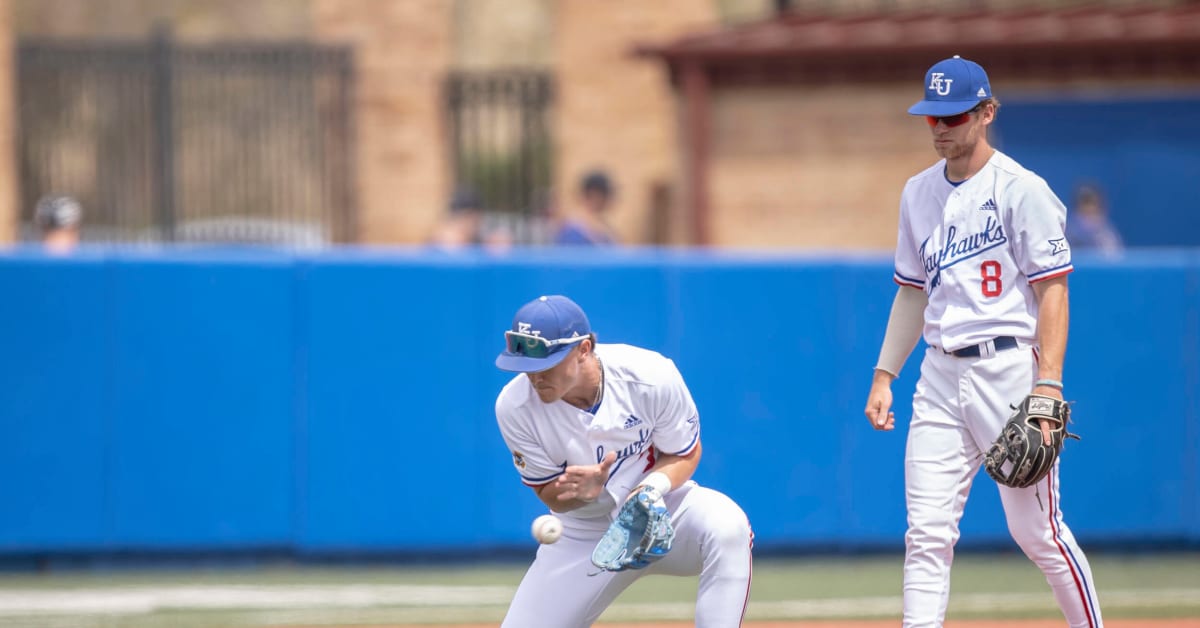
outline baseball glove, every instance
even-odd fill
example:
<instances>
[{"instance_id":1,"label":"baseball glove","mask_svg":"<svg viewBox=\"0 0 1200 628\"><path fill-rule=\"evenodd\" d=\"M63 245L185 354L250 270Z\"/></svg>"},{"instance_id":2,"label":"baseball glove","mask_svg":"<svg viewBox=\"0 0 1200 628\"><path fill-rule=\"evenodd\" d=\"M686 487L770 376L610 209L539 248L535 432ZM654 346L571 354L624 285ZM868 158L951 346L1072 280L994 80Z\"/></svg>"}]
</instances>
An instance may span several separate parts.
<instances>
[{"instance_id":1,"label":"baseball glove","mask_svg":"<svg viewBox=\"0 0 1200 628\"><path fill-rule=\"evenodd\" d=\"M1046 476L1051 470L1061 452L1066 437L1080 439L1077 435L1069 433L1066 428L1070 415L1070 407L1066 401L1031 393L1021 401L997 438L986 453L984 465L987 472L997 483L1014 488L1024 488L1034 485ZM1051 423L1051 445L1044 445L1039 419L1048 419Z\"/></svg>"},{"instance_id":2,"label":"baseball glove","mask_svg":"<svg viewBox=\"0 0 1200 628\"><path fill-rule=\"evenodd\" d=\"M643 486L626 500L615 518L592 552L591 561L597 567L606 571L621 571L627 569L640 569L663 557L670 551L674 537L674 532L664 500L658 490L649 486Z\"/></svg>"}]
</instances>

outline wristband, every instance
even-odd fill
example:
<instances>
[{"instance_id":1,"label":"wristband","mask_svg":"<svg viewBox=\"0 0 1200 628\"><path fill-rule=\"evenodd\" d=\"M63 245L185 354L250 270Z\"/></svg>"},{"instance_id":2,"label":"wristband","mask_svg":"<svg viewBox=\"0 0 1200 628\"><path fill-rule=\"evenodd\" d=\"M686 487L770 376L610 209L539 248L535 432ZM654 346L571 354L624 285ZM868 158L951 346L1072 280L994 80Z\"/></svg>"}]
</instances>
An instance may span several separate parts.
<instances>
[{"instance_id":1,"label":"wristband","mask_svg":"<svg viewBox=\"0 0 1200 628\"><path fill-rule=\"evenodd\" d=\"M1035 383L1035 387L1040 386L1045 386L1055 388L1061 391L1064 387L1062 381L1053 379L1038 379Z\"/></svg>"},{"instance_id":2,"label":"wristband","mask_svg":"<svg viewBox=\"0 0 1200 628\"><path fill-rule=\"evenodd\" d=\"M660 495L664 495L671 490L672 484L671 480L666 474L659 471L655 471L646 476L639 485L653 487L658 491Z\"/></svg>"}]
</instances>

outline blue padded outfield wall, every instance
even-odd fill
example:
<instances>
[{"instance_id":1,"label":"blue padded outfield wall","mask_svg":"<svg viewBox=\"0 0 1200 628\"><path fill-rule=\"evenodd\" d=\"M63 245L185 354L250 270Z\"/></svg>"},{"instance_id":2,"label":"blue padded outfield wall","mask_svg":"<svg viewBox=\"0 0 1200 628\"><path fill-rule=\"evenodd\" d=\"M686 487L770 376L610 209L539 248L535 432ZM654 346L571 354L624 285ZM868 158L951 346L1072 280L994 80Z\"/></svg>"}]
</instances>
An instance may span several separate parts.
<instances>
[{"instance_id":1,"label":"blue padded outfield wall","mask_svg":"<svg viewBox=\"0 0 1200 628\"><path fill-rule=\"evenodd\" d=\"M696 479L737 499L750 515L760 550L798 548L836 551L903 546L903 443L920 349L895 385L899 427L894 433L876 433L861 412L894 291L888 256L814 256L652 251L524 251L501 257L351 249L317 254L243 251L89 251L65 260L14 250L0 256L0 325L7 331L0 367L0 555L75 553L281 550L300 554L471 551L531 546L527 525L545 507L518 480L494 421L493 400L508 376L491 366L516 307L542 293L567 293L584 306L603 342L628 342L656 349L677 360L701 410L705 455ZM1133 254L1115 261L1077 255L1071 282L1072 324L1065 380L1082 442L1068 443L1062 475L1064 513L1083 542L1200 544L1200 250ZM963 545L1009 542L993 482L980 474L963 522Z\"/></svg>"}]
</instances>

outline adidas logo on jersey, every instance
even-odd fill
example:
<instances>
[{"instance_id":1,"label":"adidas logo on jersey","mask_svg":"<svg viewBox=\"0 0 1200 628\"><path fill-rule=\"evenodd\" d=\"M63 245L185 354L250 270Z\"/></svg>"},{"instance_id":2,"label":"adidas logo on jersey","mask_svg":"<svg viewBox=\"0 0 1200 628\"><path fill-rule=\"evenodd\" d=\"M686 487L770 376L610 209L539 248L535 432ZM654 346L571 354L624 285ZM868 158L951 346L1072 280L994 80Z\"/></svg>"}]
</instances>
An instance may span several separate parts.
<instances>
[{"instance_id":1,"label":"adidas logo on jersey","mask_svg":"<svg viewBox=\"0 0 1200 628\"><path fill-rule=\"evenodd\" d=\"M998 207L993 199L989 199L978 208L983 211L997 211Z\"/></svg>"},{"instance_id":2,"label":"adidas logo on jersey","mask_svg":"<svg viewBox=\"0 0 1200 628\"><path fill-rule=\"evenodd\" d=\"M624 423L623 429L630 429L634 427L643 423L643 421L637 417L631 415Z\"/></svg>"}]
</instances>

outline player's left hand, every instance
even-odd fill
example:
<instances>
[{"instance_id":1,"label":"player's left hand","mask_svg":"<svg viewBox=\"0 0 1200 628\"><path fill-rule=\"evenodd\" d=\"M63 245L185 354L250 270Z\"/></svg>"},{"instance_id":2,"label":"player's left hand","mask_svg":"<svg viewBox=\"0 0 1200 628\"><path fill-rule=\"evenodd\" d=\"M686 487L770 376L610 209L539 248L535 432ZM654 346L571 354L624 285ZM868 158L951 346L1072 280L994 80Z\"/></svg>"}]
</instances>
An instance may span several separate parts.
<instances>
[{"instance_id":1,"label":"player's left hand","mask_svg":"<svg viewBox=\"0 0 1200 628\"><path fill-rule=\"evenodd\" d=\"M1066 431L1071 414L1069 405L1060 398L1031 393L1014 406L1014 412L984 455L983 468L1000 485L1016 488L1027 488L1039 482L1052 471L1059 458L1065 439L1079 437ZM1051 444L1035 443L1036 434L1040 432L1044 435L1047 421L1053 426Z\"/></svg>"},{"instance_id":2,"label":"player's left hand","mask_svg":"<svg viewBox=\"0 0 1200 628\"><path fill-rule=\"evenodd\" d=\"M1052 442L1051 430L1057 426L1052 421L1045 419L1039 419L1039 423L1043 439L1043 444L1049 446ZM1054 398L1060 400L1064 399L1062 393L1059 389L1048 386L1036 386L1031 393Z\"/></svg>"},{"instance_id":3,"label":"player's left hand","mask_svg":"<svg viewBox=\"0 0 1200 628\"><path fill-rule=\"evenodd\" d=\"M638 488L623 504L603 536L593 550L591 560L594 565L606 571L622 571L628 569L642 569L666 555L671 549L675 533L668 511L662 496L655 487L644 485Z\"/></svg>"},{"instance_id":4,"label":"player's left hand","mask_svg":"<svg viewBox=\"0 0 1200 628\"><path fill-rule=\"evenodd\" d=\"M601 462L595 465L574 465L566 467L564 473L553 482L558 490L558 499L563 502L576 499L586 502L593 502L599 497L609 476L610 469L617 457L616 452L610 450Z\"/></svg>"}]
</instances>

